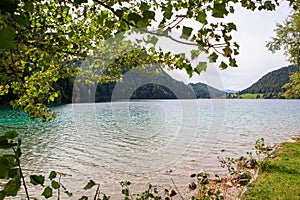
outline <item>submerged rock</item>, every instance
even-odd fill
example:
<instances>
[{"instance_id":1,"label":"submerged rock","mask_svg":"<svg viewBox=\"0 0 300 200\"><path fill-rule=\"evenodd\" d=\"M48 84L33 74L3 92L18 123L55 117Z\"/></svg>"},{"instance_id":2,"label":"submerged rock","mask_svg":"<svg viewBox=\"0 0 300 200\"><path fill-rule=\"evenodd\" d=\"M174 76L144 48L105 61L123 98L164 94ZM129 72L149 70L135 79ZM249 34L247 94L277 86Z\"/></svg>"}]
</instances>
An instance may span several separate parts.
<instances>
[{"instance_id":1,"label":"submerged rock","mask_svg":"<svg viewBox=\"0 0 300 200\"><path fill-rule=\"evenodd\" d=\"M192 178L196 177L196 174L194 173L189 176Z\"/></svg>"},{"instance_id":2,"label":"submerged rock","mask_svg":"<svg viewBox=\"0 0 300 200\"><path fill-rule=\"evenodd\" d=\"M172 197L178 194L177 193L176 191L172 189L173 190L171 190L169 195L171 196L169 197Z\"/></svg>"},{"instance_id":3,"label":"submerged rock","mask_svg":"<svg viewBox=\"0 0 300 200\"><path fill-rule=\"evenodd\" d=\"M189 189L191 190L195 190L197 188L197 184L196 186L195 182L191 182L189 185Z\"/></svg>"}]
</instances>

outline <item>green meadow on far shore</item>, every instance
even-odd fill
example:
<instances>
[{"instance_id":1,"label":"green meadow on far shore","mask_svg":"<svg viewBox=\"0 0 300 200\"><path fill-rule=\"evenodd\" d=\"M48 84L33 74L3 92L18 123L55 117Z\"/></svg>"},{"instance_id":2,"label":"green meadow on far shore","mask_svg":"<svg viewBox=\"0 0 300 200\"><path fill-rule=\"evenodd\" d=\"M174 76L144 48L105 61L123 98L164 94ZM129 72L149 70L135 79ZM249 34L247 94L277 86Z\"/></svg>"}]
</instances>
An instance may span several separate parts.
<instances>
[{"instance_id":1,"label":"green meadow on far shore","mask_svg":"<svg viewBox=\"0 0 300 200\"><path fill-rule=\"evenodd\" d=\"M229 94L229 96L227 97L232 98L237 99L235 98L242 99L259 99L263 98L264 95L262 94L256 93L258 94L254 93L256 94L247 93L243 94Z\"/></svg>"},{"instance_id":2,"label":"green meadow on far shore","mask_svg":"<svg viewBox=\"0 0 300 200\"><path fill-rule=\"evenodd\" d=\"M248 191L242 199L245 200L258 199L256 200L271 199L294 199L292 200L300 199L300 137L298 137L292 142L286 142L282 143L275 153L275 158L270 160L269 164L265 171L261 172L256 180L248 186Z\"/></svg>"},{"instance_id":3,"label":"green meadow on far shore","mask_svg":"<svg viewBox=\"0 0 300 200\"><path fill-rule=\"evenodd\" d=\"M240 95L241 98L244 99L253 99L262 98L263 94L253 94L248 93Z\"/></svg>"}]
</instances>

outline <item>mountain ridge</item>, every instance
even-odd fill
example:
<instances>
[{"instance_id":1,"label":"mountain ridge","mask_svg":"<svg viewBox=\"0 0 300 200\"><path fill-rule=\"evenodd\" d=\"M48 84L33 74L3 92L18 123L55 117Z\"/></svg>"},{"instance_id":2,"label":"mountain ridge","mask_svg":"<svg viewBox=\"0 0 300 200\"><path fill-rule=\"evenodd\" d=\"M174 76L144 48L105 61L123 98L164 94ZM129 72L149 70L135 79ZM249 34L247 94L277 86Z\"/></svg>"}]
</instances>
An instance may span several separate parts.
<instances>
[{"instance_id":1,"label":"mountain ridge","mask_svg":"<svg viewBox=\"0 0 300 200\"><path fill-rule=\"evenodd\" d=\"M259 80L254 83L249 87L239 92L239 94L244 94L248 93L253 94L263 94L264 99L265 98L282 98L282 94L287 90L282 86L289 82L289 78L291 74L291 73L299 71L299 68L293 65L288 65L290 66L283 67L272 71L262 76Z\"/></svg>"},{"instance_id":2,"label":"mountain ridge","mask_svg":"<svg viewBox=\"0 0 300 200\"><path fill-rule=\"evenodd\" d=\"M229 89L222 91L204 83L192 83L186 84L173 78L163 70L158 74L153 75L151 69L152 76L148 76L149 68L144 75L143 74L124 70L124 77L128 79L123 82L114 82L99 84L96 89L95 98L95 102L105 102L119 99L125 97L121 95L125 95L127 99L182 99L205 98L205 99L212 98L240 98L245 94L255 94L255 97L272 98L283 98L282 93L286 91L282 86L288 82L290 74L300 70L296 66L290 65L270 72L264 75L249 87L241 91L237 92ZM53 85L55 89L60 91L60 95L56 102L57 103L72 103L72 95L74 87L75 78L70 78L66 79L61 79ZM0 97L0 104L8 104L11 98L9 95ZM114 92L117 86L124 84L127 86L123 90L119 90L119 93ZM117 94L112 98L113 93ZM130 94L124 94L130 91ZM85 102L84 99L79 102Z\"/></svg>"}]
</instances>

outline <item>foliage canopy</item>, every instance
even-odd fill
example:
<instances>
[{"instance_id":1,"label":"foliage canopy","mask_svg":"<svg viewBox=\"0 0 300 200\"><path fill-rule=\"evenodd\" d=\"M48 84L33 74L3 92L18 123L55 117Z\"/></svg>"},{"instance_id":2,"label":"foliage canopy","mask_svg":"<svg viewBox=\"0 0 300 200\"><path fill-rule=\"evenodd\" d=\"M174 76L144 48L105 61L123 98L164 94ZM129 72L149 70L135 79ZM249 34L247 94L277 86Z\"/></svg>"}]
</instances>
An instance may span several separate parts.
<instances>
[{"instance_id":1,"label":"foliage canopy","mask_svg":"<svg viewBox=\"0 0 300 200\"><path fill-rule=\"evenodd\" d=\"M182 32L182 37L196 44L200 48L192 54L198 54L202 52L208 53L211 61L215 62L219 56L225 57L225 61L221 62L220 66L223 70L229 66L233 67L237 66L235 57L238 53L239 45L232 40L231 32L236 30L235 24L231 22L225 22L221 19L234 12L235 5L239 4L246 9L255 10L274 10L278 4L278 0L273 1L239 0L224 0L182 1L172 0L160 1L156 0L146 1L120 0L116 1L82 0L34 0L3 0L0 4L0 37L1 41L0 48L0 96L9 94L12 98L10 104L16 109L24 109L33 118L41 118L45 121L56 116L47 108L46 104L53 102L60 94L53 88L53 84L60 79L76 75L80 69L76 63L85 59L88 55L93 54L94 49L110 38L130 30L145 31L150 27L159 29L156 34L174 39L169 32L175 29ZM194 67L181 55L173 55L168 52L163 52L154 48L146 49L140 46L127 53L118 55L106 76L98 77L94 74L102 65L100 56L98 63L85 72L97 82L106 82L119 80L122 75L122 66L128 66L134 68L143 64L156 63L169 68L185 69L190 76L194 73L199 73L204 70L203 66ZM191 27L183 22L187 19L193 19L199 25ZM155 34L146 42L155 44L157 40ZM131 44L122 44L124 48ZM107 47L106 51L114 49ZM295 1L290 1L292 5Z\"/></svg>"},{"instance_id":2,"label":"foliage canopy","mask_svg":"<svg viewBox=\"0 0 300 200\"><path fill-rule=\"evenodd\" d=\"M277 51L282 49L287 57L289 62L290 62L300 68L300 0L296 0L291 3L293 3L293 9L289 17L285 20L283 24L278 24L275 30L277 36L271 39L273 40L267 44L267 47L273 52ZM287 90L284 95L287 98L293 98L300 99L300 72L296 72L290 75L290 82L284 85Z\"/></svg>"}]
</instances>

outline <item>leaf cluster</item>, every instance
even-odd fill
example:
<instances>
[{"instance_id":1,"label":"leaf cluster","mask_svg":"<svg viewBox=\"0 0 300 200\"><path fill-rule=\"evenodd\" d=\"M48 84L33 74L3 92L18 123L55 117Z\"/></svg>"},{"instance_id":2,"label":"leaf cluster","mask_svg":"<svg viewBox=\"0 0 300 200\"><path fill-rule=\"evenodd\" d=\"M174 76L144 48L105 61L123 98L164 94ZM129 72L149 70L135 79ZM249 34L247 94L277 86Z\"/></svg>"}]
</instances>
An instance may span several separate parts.
<instances>
[{"instance_id":1,"label":"leaf cluster","mask_svg":"<svg viewBox=\"0 0 300 200\"><path fill-rule=\"evenodd\" d=\"M120 80L122 76L122 68L125 64L130 68L145 67L144 63L156 63L170 69L184 69L191 76L195 73L199 74L206 69L206 63L200 63L194 68L184 55L174 54L155 48L159 36L167 37L177 42L183 42L172 37L171 31L178 29L182 33L181 38L188 44L194 44L199 48L192 53L194 58L203 53L208 53L211 62L216 62L221 55L226 60L221 62L220 67L225 70L228 66L237 67L236 58L240 46L232 40L232 32L237 30L235 24L231 22L225 22L221 20L234 11L236 3L247 9L274 10L279 1L231 0L179 1L175 0L160 1L156 0L146 1L121 0L117 1L81 0L51 0L47 1L37 0L3 0L0 4L0 37L1 41L0 48L0 95L8 95L11 100L10 104L16 109L24 109L33 119L40 118L45 121L55 118L55 114L47 108L47 104L52 103L61 95L53 86L58 80L68 77L76 76L84 67L76 65L78 61L82 62L89 55L100 55L96 63L87 63L93 66L85 71L87 79L85 84L90 84L95 82L109 82L113 80ZM122 54L122 49L131 47L124 44L120 47L105 46L104 42L110 39L114 40L116 35L123 35L130 30L151 34L144 42L153 44L152 48L146 49L141 46L132 45L136 48ZM115 50L113 58L107 58L107 54L99 54L97 47L101 47L105 50ZM187 19L191 19L197 22L200 26L191 27L183 22ZM160 30L154 33L148 31L149 26ZM210 17L215 18L219 22L209 22ZM107 59L113 61L107 68ZM95 76L99 71L103 77Z\"/></svg>"},{"instance_id":2,"label":"leaf cluster","mask_svg":"<svg viewBox=\"0 0 300 200\"><path fill-rule=\"evenodd\" d=\"M294 0L290 1L290 5L294 8L288 18L281 24L277 24L277 28L275 30L276 36L269 42L267 44L268 49L274 53L275 52L280 50L284 51L285 56L287 56L289 62L293 64L299 68L300 66L300 8L300 0ZM300 85L299 72L290 75L290 82L284 85L284 88L288 90L283 94L287 98L300 98L299 91Z\"/></svg>"},{"instance_id":3,"label":"leaf cluster","mask_svg":"<svg viewBox=\"0 0 300 200\"><path fill-rule=\"evenodd\" d=\"M67 190L65 186L61 183L61 179L63 175L64 176L67 174L60 173L55 171L51 171L48 177L48 180L49 184L47 185L45 185L45 176L41 175L30 175L30 183L35 186L40 185L43 187L43 191L41 195L45 197L47 199L53 197L54 190L55 191L57 191L57 196L59 200L60 198L61 190L68 198L72 197L72 193Z\"/></svg>"},{"instance_id":4,"label":"leaf cluster","mask_svg":"<svg viewBox=\"0 0 300 200\"><path fill-rule=\"evenodd\" d=\"M21 173L22 173L20 169L20 160L21 154L22 156L20 145L21 147L21 141L19 138L16 143L15 139L18 137L18 133L14 131L9 131L11 132L6 132L5 134L0 136L0 151L5 153L1 153L0 158L0 179L5 182L3 188L0 192L0 199L4 199L5 197L12 196L16 196L21 186Z\"/></svg>"}]
</instances>

